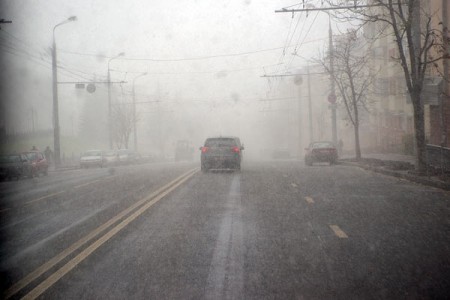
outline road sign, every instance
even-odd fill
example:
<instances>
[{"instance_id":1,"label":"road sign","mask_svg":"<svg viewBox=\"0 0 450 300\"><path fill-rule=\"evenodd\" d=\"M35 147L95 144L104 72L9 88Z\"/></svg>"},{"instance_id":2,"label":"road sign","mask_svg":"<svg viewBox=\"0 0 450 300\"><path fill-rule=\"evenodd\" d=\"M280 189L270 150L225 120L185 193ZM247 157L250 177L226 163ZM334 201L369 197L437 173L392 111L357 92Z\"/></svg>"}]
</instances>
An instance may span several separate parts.
<instances>
[{"instance_id":1,"label":"road sign","mask_svg":"<svg viewBox=\"0 0 450 300\"><path fill-rule=\"evenodd\" d=\"M94 93L96 91L96 87L95 85L91 83L92 84L88 84L86 89L88 89L86 90L90 93Z\"/></svg>"}]
</instances>

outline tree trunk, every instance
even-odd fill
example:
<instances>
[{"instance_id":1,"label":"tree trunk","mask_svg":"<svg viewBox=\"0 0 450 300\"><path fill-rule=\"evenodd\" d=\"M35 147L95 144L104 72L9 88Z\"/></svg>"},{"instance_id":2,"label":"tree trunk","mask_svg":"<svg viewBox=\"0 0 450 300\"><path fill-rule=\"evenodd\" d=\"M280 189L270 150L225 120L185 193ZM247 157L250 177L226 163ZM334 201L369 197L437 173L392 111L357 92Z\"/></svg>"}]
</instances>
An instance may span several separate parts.
<instances>
[{"instance_id":1,"label":"tree trunk","mask_svg":"<svg viewBox=\"0 0 450 300\"><path fill-rule=\"evenodd\" d=\"M355 145L355 157L357 161L360 161L361 159L361 153L359 137L359 125L355 125L354 127Z\"/></svg>"},{"instance_id":2,"label":"tree trunk","mask_svg":"<svg viewBox=\"0 0 450 300\"><path fill-rule=\"evenodd\" d=\"M420 93L414 92L410 94L412 99L414 110L414 130L415 134L416 162L416 170L421 173L425 173L427 169L426 150L425 130L424 119L424 109L420 97Z\"/></svg>"}]
</instances>

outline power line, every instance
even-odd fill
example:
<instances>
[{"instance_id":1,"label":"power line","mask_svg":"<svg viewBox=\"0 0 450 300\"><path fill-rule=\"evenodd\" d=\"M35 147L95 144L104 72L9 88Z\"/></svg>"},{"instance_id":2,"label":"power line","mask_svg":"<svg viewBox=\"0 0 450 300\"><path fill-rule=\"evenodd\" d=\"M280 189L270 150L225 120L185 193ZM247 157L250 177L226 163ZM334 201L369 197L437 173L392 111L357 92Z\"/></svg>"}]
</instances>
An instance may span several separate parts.
<instances>
[{"instance_id":1,"label":"power line","mask_svg":"<svg viewBox=\"0 0 450 300\"><path fill-rule=\"evenodd\" d=\"M154 58L122 57L118 58L119 60L140 61L164 62L171 62L186 61L201 60L217 58L228 57L233 57L247 55L256 54L265 52L269 52L279 50L286 47L276 47L274 48L263 49L252 51L242 52L238 53L222 54L206 56L193 57L183 58L172 58L166 59ZM69 54L78 55L97 57L108 59L112 57L96 54L92 54L76 52L64 50L59 50L57 51ZM287 47L292 47L291 45Z\"/></svg>"}]
</instances>

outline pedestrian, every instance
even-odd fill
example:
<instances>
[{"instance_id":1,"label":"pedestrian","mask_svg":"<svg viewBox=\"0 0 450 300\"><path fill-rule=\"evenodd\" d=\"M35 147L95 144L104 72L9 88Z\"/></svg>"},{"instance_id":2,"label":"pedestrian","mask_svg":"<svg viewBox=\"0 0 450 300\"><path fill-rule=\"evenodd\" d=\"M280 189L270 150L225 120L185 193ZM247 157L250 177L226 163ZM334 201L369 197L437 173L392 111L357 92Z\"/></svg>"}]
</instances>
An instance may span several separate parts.
<instances>
[{"instance_id":1,"label":"pedestrian","mask_svg":"<svg viewBox=\"0 0 450 300\"><path fill-rule=\"evenodd\" d=\"M48 163L49 165L50 163L51 162L53 153L49 146L47 146L44 152L45 157Z\"/></svg>"},{"instance_id":2,"label":"pedestrian","mask_svg":"<svg viewBox=\"0 0 450 300\"><path fill-rule=\"evenodd\" d=\"M35 147L37 146L32 146L31 151L37 151L39 150Z\"/></svg>"}]
</instances>

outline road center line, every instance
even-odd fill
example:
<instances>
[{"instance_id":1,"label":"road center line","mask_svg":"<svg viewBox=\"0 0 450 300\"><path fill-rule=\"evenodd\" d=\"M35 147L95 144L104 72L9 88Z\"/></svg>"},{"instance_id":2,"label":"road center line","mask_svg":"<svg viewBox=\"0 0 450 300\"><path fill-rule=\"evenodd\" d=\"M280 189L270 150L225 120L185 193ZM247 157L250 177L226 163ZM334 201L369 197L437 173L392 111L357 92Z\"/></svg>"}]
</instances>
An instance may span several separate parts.
<instances>
[{"instance_id":1,"label":"road center line","mask_svg":"<svg viewBox=\"0 0 450 300\"><path fill-rule=\"evenodd\" d=\"M314 202L313 198L308 196L306 196L305 199L309 204L313 204Z\"/></svg>"},{"instance_id":2,"label":"road center line","mask_svg":"<svg viewBox=\"0 0 450 300\"><path fill-rule=\"evenodd\" d=\"M35 299L38 297L65 275L68 273L97 249L114 236L121 230L141 215L148 209L156 203L174 190L198 172L198 169L193 172L188 172L190 173L154 198L149 196L144 199L146 201L150 200L136 211L111 229L79 254L59 269L21 299Z\"/></svg>"},{"instance_id":3,"label":"road center line","mask_svg":"<svg viewBox=\"0 0 450 300\"><path fill-rule=\"evenodd\" d=\"M157 196L174 184L187 176L191 176L199 170L190 170L175 179L151 194L147 197L137 202L121 212L76 242L42 265L16 283L7 290L5 294L5 299L7 299L14 295L39 277L74 252L97 236L102 232L117 222L132 211L147 201Z\"/></svg>"},{"instance_id":4,"label":"road center line","mask_svg":"<svg viewBox=\"0 0 450 300\"><path fill-rule=\"evenodd\" d=\"M341 230L339 226L335 225L330 225L330 228L334 231L335 235L339 237L340 238L348 238L347 234L342 230Z\"/></svg>"}]
</instances>

